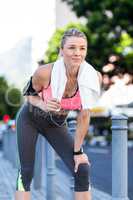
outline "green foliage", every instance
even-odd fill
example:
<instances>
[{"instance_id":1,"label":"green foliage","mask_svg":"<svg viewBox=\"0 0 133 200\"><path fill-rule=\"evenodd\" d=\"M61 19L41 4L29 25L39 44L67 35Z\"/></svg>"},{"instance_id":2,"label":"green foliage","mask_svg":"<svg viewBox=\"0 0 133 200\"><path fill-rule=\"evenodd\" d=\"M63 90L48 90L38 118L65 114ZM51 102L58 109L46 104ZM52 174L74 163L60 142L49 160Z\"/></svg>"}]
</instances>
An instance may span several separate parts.
<instances>
[{"instance_id":1,"label":"green foliage","mask_svg":"<svg viewBox=\"0 0 133 200\"><path fill-rule=\"evenodd\" d=\"M2 119L2 117L5 113L6 115L6 105L4 99L5 101L5 92L8 88L8 85L4 77L0 77L0 119Z\"/></svg>"},{"instance_id":2,"label":"green foliage","mask_svg":"<svg viewBox=\"0 0 133 200\"><path fill-rule=\"evenodd\" d=\"M131 42L133 39L133 1L131 0L101 0L103 1L95 0L61 0L67 2L71 6L72 10L76 13L78 17L85 17L86 20L87 32L89 47L87 56L87 60L94 65L97 69L101 71L102 66L108 62L108 57L112 54L116 54L121 56L125 59L120 60L120 66L124 64L125 69L129 70L133 72L132 66L133 64L133 57L128 62L128 58L127 54L123 54L123 46L129 48L133 48L133 43ZM129 57L130 59L133 54L129 52L130 56ZM123 32L128 34L124 35L123 36Z\"/></svg>"},{"instance_id":3,"label":"green foliage","mask_svg":"<svg viewBox=\"0 0 133 200\"><path fill-rule=\"evenodd\" d=\"M130 51L126 53L126 49L128 48L128 49L132 47L133 45L133 39L129 34L125 33L124 33L122 34L121 34L119 43L117 44L119 45L114 47L115 52L120 53L124 53L124 51L126 55L131 53L132 51L133 53L133 47L131 51L131 48Z\"/></svg>"},{"instance_id":4,"label":"green foliage","mask_svg":"<svg viewBox=\"0 0 133 200\"><path fill-rule=\"evenodd\" d=\"M47 51L46 52L45 57L44 59L45 63L54 62L58 57L59 52L60 44L61 39L65 31L70 28L74 28L73 27L78 29L82 31L87 34L87 29L85 28L86 27L80 24L71 23L66 26L67 27L61 28L56 30L49 42Z\"/></svg>"},{"instance_id":5,"label":"green foliage","mask_svg":"<svg viewBox=\"0 0 133 200\"><path fill-rule=\"evenodd\" d=\"M9 86L5 78L4 77L0 77L0 120L2 119L4 114L9 114L11 118L14 118L22 102L22 98L20 90L16 88Z\"/></svg>"},{"instance_id":6,"label":"green foliage","mask_svg":"<svg viewBox=\"0 0 133 200\"><path fill-rule=\"evenodd\" d=\"M18 110L18 109L22 103L22 98L21 93L19 89L10 87L8 91L8 93L7 91L5 98L6 96L6 102L8 106L7 105L8 109L8 113L9 112L11 117L13 118L16 114Z\"/></svg>"}]
</instances>

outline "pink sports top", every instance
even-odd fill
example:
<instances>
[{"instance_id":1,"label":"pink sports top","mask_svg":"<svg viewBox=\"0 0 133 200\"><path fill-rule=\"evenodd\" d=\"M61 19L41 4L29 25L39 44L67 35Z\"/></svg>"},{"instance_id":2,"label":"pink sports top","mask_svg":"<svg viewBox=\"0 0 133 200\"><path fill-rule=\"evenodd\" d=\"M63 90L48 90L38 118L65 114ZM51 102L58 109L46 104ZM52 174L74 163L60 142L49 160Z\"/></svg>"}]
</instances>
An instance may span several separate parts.
<instances>
[{"instance_id":1,"label":"pink sports top","mask_svg":"<svg viewBox=\"0 0 133 200\"><path fill-rule=\"evenodd\" d=\"M82 106L81 101L79 90L78 88L76 92L72 97L64 98L61 99L61 109L66 110L81 110ZM50 86L50 83L48 87L43 89L42 92L42 98L44 102L47 102L48 99L52 97L51 84Z\"/></svg>"}]
</instances>

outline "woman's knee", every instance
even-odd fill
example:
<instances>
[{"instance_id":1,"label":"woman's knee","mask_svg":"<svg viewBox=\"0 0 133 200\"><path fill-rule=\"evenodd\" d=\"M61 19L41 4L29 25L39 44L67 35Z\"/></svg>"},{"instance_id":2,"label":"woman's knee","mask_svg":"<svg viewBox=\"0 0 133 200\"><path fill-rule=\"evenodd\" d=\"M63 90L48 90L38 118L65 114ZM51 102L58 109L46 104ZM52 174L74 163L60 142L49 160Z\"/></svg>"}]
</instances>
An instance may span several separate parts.
<instances>
[{"instance_id":1,"label":"woman's knee","mask_svg":"<svg viewBox=\"0 0 133 200\"><path fill-rule=\"evenodd\" d=\"M83 163L78 166L78 170L75 174L75 191L88 191L89 189L89 165L87 163Z\"/></svg>"}]
</instances>

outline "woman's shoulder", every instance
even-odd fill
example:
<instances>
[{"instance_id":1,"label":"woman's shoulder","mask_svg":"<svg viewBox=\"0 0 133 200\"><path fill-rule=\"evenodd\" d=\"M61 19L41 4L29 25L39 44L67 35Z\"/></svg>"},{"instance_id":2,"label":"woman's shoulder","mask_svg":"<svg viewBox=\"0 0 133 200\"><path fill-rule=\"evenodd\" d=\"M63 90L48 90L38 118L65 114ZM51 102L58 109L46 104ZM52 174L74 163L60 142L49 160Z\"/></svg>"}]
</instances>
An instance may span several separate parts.
<instances>
[{"instance_id":1,"label":"woman's shoulder","mask_svg":"<svg viewBox=\"0 0 133 200\"><path fill-rule=\"evenodd\" d=\"M35 74L39 76L40 77L47 76L51 74L53 63L47 63L49 64L45 64L40 66L36 69Z\"/></svg>"},{"instance_id":2,"label":"woman's shoulder","mask_svg":"<svg viewBox=\"0 0 133 200\"><path fill-rule=\"evenodd\" d=\"M48 64L42 65L37 68L32 77L32 82L34 86L34 88L41 88L43 85L44 87L48 85L51 75L52 67L52 63L50 63Z\"/></svg>"},{"instance_id":3,"label":"woman's shoulder","mask_svg":"<svg viewBox=\"0 0 133 200\"><path fill-rule=\"evenodd\" d=\"M38 72L44 72L51 71L54 63L48 63L46 64L40 65L37 69Z\"/></svg>"}]
</instances>

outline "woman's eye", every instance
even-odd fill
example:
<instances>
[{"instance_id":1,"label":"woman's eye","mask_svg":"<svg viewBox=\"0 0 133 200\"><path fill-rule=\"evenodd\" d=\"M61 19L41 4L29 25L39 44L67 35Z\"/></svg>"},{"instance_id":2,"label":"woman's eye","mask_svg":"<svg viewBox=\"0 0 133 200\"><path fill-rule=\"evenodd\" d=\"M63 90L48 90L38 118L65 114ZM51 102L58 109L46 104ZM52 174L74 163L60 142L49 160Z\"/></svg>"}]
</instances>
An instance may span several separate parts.
<instances>
[{"instance_id":1,"label":"woman's eye","mask_svg":"<svg viewBox=\"0 0 133 200\"><path fill-rule=\"evenodd\" d=\"M82 49L81 47L81 50L85 50L84 46Z\"/></svg>"},{"instance_id":2,"label":"woman's eye","mask_svg":"<svg viewBox=\"0 0 133 200\"><path fill-rule=\"evenodd\" d=\"M69 49L75 49L75 47L69 47Z\"/></svg>"},{"instance_id":3,"label":"woman's eye","mask_svg":"<svg viewBox=\"0 0 133 200\"><path fill-rule=\"evenodd\" d=\"M69 48L69 49L74 50L76 50L77 48L73 46L72 46L70 47ZM85 47L81 47L80 49L79 47L79 50L83 51L87 49Z\"/></svg>"}]
</instances>

